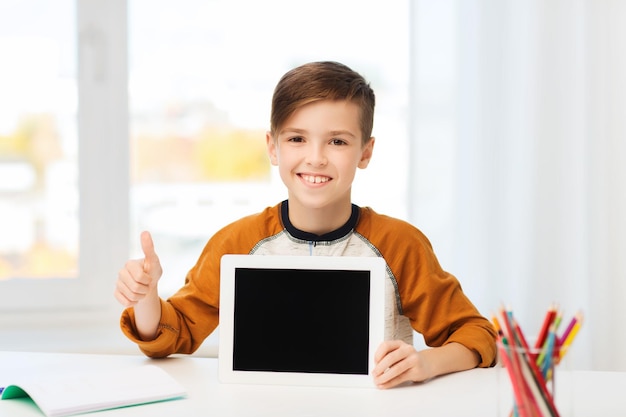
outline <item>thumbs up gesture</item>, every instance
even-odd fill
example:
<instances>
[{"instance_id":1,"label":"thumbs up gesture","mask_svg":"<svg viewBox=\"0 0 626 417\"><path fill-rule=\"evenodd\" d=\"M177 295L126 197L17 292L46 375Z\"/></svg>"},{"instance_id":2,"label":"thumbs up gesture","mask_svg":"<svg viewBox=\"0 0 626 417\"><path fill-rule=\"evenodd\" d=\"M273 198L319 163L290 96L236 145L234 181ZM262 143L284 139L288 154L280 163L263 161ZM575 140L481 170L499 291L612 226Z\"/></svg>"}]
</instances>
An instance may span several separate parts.
<instances>
[{"instance_id":1,"label":"thumbs up gesture","mask_svg":"<svg viewBox=\"0 0 626 417\"><path fill-rule=\"evenodd\" d=\"M159 259L155 251L153 241L149 232L145 231L141 234L141 245L144 256L144 259L136 259L127 261L123 268L119 272L114 294L116 299L125 307L135 306L143 300L151 293L157 294L157 284L162 274L162 270Z\"/></svg>"}]
</instances>

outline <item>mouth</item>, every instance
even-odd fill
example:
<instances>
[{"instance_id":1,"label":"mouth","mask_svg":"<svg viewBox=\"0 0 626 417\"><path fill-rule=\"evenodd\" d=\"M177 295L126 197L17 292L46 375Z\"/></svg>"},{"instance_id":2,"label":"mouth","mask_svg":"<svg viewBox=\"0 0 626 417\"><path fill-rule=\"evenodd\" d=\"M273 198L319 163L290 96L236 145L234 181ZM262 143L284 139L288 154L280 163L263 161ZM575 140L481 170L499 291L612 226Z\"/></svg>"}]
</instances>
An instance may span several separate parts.
<instances>
[{"instance_id":1,"label":"mouth","mask_svg":"<svg viewBox=\"0 0 626 417\"><path fill-rule=\"evenodd\" d=\"M325 183L330 181L331 179L330 177L317 175L303 174L298 174L299 177L305 182L311 184L320 184Z\"/></svg>"}]
</instances>

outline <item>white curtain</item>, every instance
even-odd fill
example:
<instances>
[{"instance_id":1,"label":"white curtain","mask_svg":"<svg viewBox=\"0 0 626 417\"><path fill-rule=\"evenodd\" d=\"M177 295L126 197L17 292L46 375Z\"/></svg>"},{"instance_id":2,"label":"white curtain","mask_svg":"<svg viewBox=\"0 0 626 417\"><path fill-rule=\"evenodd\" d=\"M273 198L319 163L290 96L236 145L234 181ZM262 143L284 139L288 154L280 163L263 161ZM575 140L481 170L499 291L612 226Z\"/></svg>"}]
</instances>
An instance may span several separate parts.
<instances>
[{"instance_id":1,"label":"white curtain","mask_svg":"<svg viewBox=\"0 0 626 417\"><path fill-rule=\"evenodd\" d=\"M488 317L503 304L510 307L528 333L536 333L550 303L558 303L567 321L580 309L584 315L583 324L564 365L575 369L626 370L626 337L622 327L626 319L626 192L626 2L618 0L524 0L514 1L449 0L434 2L423 0L412 3L412 55L411 151L410 218L431 240L444 268L456 275L471 298Z\"/></svg>"}]
</instances>

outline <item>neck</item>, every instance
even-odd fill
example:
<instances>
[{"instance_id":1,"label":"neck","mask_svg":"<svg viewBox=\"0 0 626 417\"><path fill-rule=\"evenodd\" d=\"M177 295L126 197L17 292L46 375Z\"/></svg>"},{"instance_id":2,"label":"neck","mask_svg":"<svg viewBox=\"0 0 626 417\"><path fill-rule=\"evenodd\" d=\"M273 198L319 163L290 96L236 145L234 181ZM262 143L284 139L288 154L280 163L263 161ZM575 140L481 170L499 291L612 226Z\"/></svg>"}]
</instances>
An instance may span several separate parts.
<instances>
[{"instance_id":1,"label":"neck","mask_svg":"<svg viewBox=\"0 0 626 417\"><path fill-rule=\"evenodd\" d=\"M293 226L302 231L318 235L322 235L338 229L348 221L352 213L352 204L349 202L325 207L315 208L305 207L297 202L289 199L289 219Z\"/></svg>"}]
</instances>

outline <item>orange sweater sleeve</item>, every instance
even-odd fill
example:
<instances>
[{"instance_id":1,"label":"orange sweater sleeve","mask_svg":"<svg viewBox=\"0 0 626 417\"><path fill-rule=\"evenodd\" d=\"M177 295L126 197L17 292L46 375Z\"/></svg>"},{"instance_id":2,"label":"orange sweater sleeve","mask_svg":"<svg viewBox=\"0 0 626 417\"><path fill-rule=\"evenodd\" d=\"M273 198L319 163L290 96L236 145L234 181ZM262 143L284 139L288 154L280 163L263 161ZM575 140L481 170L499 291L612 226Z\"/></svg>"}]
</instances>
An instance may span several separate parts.
<instances>
[{"instance_id":1,"label":"orange sweater sleeve","mask_svg":"<svg viewBox=\"0 0 626 417\"><path fill-rule=\"evenodd\" d=\"M156 338L150 341L141 340L136 329L133 308L128 308L121 314L120 325L123 333L131 340L136 343L144 354L150 357L164 357L174 353L190 354L196 351L202 343L218 326L219 316L220 261L223 254L248 254L260 239L279 232L282 228L278 211L280 206L275 206L260 213L243 218L221 229L208 241L195 265L187 274L184 285L172 296L166 300L161 300L161 315Z\"/></svg>"},{"instance_id":2,"label":"orange sweater sleeve","mask_svg":"<svg viewBox=\"0 0 626 417\"><path fill-rule=\"evenodd\" d=\"M452 275L442 269L426 236L413 226L404 221L377 214L370 209L363 209L359 229L368 238L386 260L396 280L403 315L409 318L411 325L418 333L422 334L427 345L433 347L453 342L458 342L479 355L481 368L495 365L496 359L495 330L489 320L482 316L465 294L458 280Z\"/></svg>"}]
</instances>

